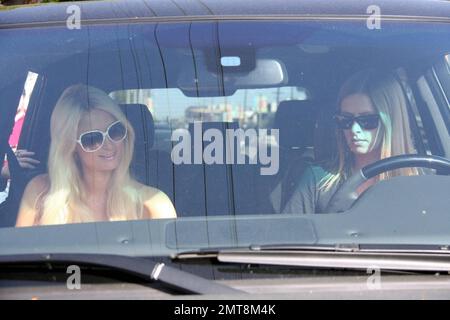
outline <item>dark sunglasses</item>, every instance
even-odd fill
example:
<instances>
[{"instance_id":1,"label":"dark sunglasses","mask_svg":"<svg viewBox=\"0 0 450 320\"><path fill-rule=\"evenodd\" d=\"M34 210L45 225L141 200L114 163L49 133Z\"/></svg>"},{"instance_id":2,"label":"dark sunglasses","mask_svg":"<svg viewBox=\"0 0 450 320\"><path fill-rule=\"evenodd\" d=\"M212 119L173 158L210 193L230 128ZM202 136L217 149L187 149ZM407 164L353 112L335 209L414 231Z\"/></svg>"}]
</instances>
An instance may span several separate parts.
<instances>
[{"instance_id":1,"label":"dark sunglasses","mask_svg":"<svg viewBox=\"0 0 450 320\"><path fill-rule=\"evenodd\" d=\"M352 128L354 122L357 122L362 129L366 130L370 130L375 129L378 127L380 118L378 114L371 114L367 115L363 115L355 117L354 116L340 115L335 115L335 117L334 117L338 127L341 129L351 129L351 126Z\"/></svg>"},{"instance_id":2,"label":"dark sunglasses","mask_svg":"<svg viewBox=\"0 0 450 320\"><path fill-rule=\"evenodd\" d=\"M118 143L125 139L127 135L127 129L123 123L119 121L117 121L108 126L105 132L99 130L95 130L82 133L77 141L85 152L94 152L98 150L103 146L106 136L110 139L110 141Z\"/></svg>"}]
</instances>

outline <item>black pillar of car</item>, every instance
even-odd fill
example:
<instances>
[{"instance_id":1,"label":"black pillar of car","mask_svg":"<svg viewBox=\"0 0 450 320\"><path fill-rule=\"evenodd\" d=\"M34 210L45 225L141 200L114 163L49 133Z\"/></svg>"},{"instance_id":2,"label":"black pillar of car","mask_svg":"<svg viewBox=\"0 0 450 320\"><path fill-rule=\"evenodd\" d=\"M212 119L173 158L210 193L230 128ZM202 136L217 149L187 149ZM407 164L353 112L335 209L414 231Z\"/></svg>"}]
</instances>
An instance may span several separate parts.
<instances>
[{"instance_id":1,"label":"black pillar of car","mask_svg":"<svg viewBox=\"0 0 450 320\"><path fill-rule=\"evenodd\" d=\"M5 156L7 156L11 182L9 190L8 197L4 202L0 204L0 227L5 227L14 226L20 204L20 201L25 187L26 181L23 176L23 173L13 151L9 145L9 138L14 125L14 120L26 77L10 83L0 89L2 93L2 102L0 105L0 134L0 159L2 167ZM0 191L4 190L7 180L1 178L0 185Z\"/></svg>"}]
</instances>

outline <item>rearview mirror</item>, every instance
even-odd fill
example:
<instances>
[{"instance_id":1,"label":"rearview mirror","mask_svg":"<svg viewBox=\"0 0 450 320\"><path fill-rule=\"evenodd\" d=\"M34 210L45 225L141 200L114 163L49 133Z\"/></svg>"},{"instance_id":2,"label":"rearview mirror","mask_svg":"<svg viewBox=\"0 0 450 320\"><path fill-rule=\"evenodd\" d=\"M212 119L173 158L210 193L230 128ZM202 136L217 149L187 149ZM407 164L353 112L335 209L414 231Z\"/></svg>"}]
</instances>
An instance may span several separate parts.
<instances>
[{"instance_id":1,"label":"rearview mirror","mask_svg":"<svg viewBox=\"0 0 450 320\"><path fill-rule=\"evenodd\" d=\"M231 77L230 82L234 81L234 85L240 87L252 87L277 86L287 83L287 78L286 71L283 65L279 61L270 59L262 59L256 61L256 67L246 75L241 76L234 74L229 76L225 67L224 70L224 78Z\"/></svg>"},{"instance_id":2,"label":"rearview mirror","mask_svg":"<svg viewBox=\"0 0 450 320\"><path fill-rule=\"evenodd\" d=\"M256 60L254 68L249 72L236 71L236 64L240 63L238 57L222 57L226 59L221 59L221 68L222 74L209 72L207 73L198 73L202 75L196 79L191 72L182 72L178 79L177 84L186 96L213 96L232 95L237 89L257 88L272 87L284 85L288 82L286 69L283 63L277 60L271 59L260 59Z\"/></svg>"}]
</instances>

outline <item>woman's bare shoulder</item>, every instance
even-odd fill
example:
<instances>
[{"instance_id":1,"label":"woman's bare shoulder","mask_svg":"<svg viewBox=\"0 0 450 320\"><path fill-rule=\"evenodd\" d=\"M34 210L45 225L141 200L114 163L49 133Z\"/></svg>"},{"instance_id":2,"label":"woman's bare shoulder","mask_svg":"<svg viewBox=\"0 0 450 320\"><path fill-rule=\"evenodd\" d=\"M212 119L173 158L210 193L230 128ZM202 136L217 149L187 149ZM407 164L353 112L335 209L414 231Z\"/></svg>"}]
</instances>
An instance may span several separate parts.
<instances>
[{"instance_id":1,"label":"woman's bare shoulder","mask_svg":"<svg viewBox=\"0 0 450 320\"><path fill-rule=\"evenodd\" d=\"M138 189L142 199L145 201L155 197L162 196L162 195L167 196L164 192L154 187L149 186L139 183L138 184L137 189Z\"/></svg>"},{"instance_id":2,"label":"woman's bare shoulder","mask_svg":"<svg viewBox=\"0 0 450 320\"><path fill-rule=\"evenodd\" d=\"M138 183L138 188L145 210L147 214L151 218L172 218L176 217L176 212L171 200L164 192L156 188Z\"/></svg>"},{"instance_id":3,"label":"woman's bare shoulder","mask_svg":"<svg viewBox=\"0 0 450 320\"><path fill-rule=\"evenodd\" d=\"M43 194L48 191L48 190L50 186L50 182L49 178L47 174L40 174L31 179L27 185L25 189L23 197L22 202L28 203L30 206L34 206L36 204L36 200Z\"/></svg>"},{"instance_id":4,"label":"woman's bare shoulder","mask_svg":"<svg viewBox=\"0 0 450 320\"><path fill-rule=\"evenodd\" d=\"M35 225L36 221L36 216L38 213L36 209L36 204L39 198L42 194L48 190L50 184L48 175L42 174L31 179L27 185L23 195L16 223L16 227L22 227Z\"/></svg>"},{"instance_id":5,"label":"woman's bare shoulder","mask_svg":"<svg viewBox=\"0 0 450 320\"><path fill-rule=\"evenodd\" d=\"M50 186L50 182L48 174L40 174L31 179L27 185L26 190L31 193L38 193L38 194L45 190Z\"/></svg>"}]
</instances>

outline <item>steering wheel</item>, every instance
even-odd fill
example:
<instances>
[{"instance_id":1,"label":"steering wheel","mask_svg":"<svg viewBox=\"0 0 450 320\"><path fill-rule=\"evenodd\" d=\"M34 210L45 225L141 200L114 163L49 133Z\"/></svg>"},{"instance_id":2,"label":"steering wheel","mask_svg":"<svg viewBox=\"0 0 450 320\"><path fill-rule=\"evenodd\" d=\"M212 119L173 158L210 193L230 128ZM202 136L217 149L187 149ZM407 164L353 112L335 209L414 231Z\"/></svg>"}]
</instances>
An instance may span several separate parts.
<instances>
[{"instance_id":1,"label":"steering wheel","mask_svg":"<svg viewBox=\"0 0 450 320\"><path fill-rule=\"evenodd\" d=\"M419 167L439 170L439 174L450 175L450 160L443 157L433 156L409 155L401 155L380 160L363 168L358 172L354 174L342 184L331 198L325 211L326 213L341 212L348 210L358 198L357 189L364 182L384 172L396 169L411 167Z\"/></svg>"}]
</instances>

